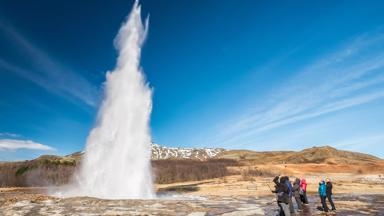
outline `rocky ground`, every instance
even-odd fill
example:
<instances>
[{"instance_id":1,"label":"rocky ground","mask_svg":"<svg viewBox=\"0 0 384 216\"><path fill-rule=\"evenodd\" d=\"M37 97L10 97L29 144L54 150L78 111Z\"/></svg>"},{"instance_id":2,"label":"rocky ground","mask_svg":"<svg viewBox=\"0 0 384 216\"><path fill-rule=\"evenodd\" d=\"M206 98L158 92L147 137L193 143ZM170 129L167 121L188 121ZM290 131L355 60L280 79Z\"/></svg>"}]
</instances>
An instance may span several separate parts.
<instances>
[{"instance_id":1,"label":"rocky ground","mask_svg":"<svg viewBox=\"0 0 384 216\"><path fill-rule=\"evenodd\" d=\"M200 181L165 184L157 184L156 189L158 193L158 198L153 200L107 200L85 197L62 198L48 195L52 188L0 188L0 216L29 215L147 215L188 215L192 216L215 215L240 215L277 215L278 211L274 195L270 191L269 187L273 187L272 177L266 177L242 175L235 175ZM308 184L308 195L310 204L305 207L304 211L295 215L327 215L316 209L321 205L316 191L319 179L329 177L333 180L334 188L334 200L337 208L337 212L328 213L328 215L384 215L384 174L323 173L317 174L305 174ZM304 173L290 172L291 179L304 176Z\"/></svg>"},{"instance_id":2,"label":"rocky ground","mask_svg":"<svg viewBox=\"0 0 384 216\"><path fill-rule=\"evenodd\" d=\"M278 215L274 195L252 196L228 196L224 194L221 196L198 196L185 193L163 192L158 194L159 198L154 200L105 200L87 197L61 198L45 195L45 189L37 188L17 188L13 189L2 189L0 193L0 215L8 216L21 215L188 215L192 216L215 215L232 216L243 215ZM327 215L383 215L384 209L384 194L336 194L334 198L338 211ZM316 194L309 194L310 205L306 206L303 212L296 215L326 215L316 209L320 202Z\"/></svg>"}]
</instances>

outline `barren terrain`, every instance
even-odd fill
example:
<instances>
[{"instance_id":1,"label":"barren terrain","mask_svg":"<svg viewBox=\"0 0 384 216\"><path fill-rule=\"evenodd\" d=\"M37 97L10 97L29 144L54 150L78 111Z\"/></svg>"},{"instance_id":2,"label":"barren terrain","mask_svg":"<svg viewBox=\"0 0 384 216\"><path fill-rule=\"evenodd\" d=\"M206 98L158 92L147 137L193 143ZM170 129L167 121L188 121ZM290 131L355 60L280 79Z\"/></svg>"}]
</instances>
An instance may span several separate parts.
<instances>
[{"instance_id":1,"label":"barren terrain","mask_svg":"<svg viewBox=\"0 0 384 216\"><path fill-rule=\"evenodd\" d=\"M338 151L332 148L326 147L306 150L299 152L270 152L262 153L246 151L229 151L221 153L219 159L203 161L185 160L162 160L153 162L156 183L157 198L152 200L105 200L88 197L60 197L52 195L52 191L61 190L61 183L66 181L78 162L80 156L74 161L69 157L63 158L47 157L34 161L11 163L4 163L0 170L3 174L3 185L8 182L38 184L39 179L53 180L59 182L50 186L36 187L13 187L9 186L0 188L0 215L174 215L189 215L193 216L212 215L276 215L278 210L275 197L269 189L273 187L272 178L276 175L288 175L292 181L296 177L308 179L308 195L310 204L306 206L303 212L299 212L295 215L325 215L316 208L321 204L317 192L318 181L328 176L334 183L334 196L337 212L327 213L331 215L383 215L384 209L384 164L383 160L363 154ZM33 176L35 181L30 181Z\"/></svg>"}]
</instances>

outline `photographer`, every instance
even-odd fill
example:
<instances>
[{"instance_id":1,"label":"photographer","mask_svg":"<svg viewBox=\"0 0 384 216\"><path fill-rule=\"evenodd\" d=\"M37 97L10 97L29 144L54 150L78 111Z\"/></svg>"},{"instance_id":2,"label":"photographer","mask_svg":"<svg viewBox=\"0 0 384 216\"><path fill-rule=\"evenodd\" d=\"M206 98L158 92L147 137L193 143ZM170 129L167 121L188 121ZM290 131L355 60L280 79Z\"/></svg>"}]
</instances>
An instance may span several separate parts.
<instances>
[{"instance_id":1,"label":"photographer","mask_svg":"<svg viewBox=\"0 0 384 216\"><path fill-rule=\"evenodd\" d=\"M279 176L276 176L273 180L273 181L275 184L275 190L272 190L272 192L277 194L277 202L280 209L279 210L280 215L290 216L289 199L289 189L286 183L287 180L289 180L285 177L280 177L280 181L279 178Z\"/></svg>"}]
</instances>

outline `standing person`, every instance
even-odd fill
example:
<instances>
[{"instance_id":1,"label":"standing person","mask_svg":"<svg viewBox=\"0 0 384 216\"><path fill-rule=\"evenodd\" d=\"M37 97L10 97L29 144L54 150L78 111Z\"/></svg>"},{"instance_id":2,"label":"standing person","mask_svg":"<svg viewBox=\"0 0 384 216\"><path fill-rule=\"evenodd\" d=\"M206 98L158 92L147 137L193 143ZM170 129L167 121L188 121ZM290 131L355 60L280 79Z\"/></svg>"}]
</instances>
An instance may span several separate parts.
<instances>
[{"instance_id":1,"label":"standing person","mask_svg":"<svg viewBox=\"0 0 384 216\"><path fill-rule=\"evenodd\" d=\"M277 176L273 179L274 185L275 183L274 188L274 190L271 189L271 192L276 193L276 199L279 209L279 216L284 216L284 212L281 205L280 206L279 197L279 176Z\"/></svg>"},{"instance_id":2,"label":"standing person","mask_svg":"<svg viewBox=\"0 0 384 216\"><path fill-rule=\"evenodd\" d=\"M277 199L280 210L280 215L290 216L289 203L289 189L286 183L287 180L286 177L280 177L279 183L275 177L274 181L277 186L277 189L274 191L272 192L277 193Z\"/></svg>"},{"instance_id":3,"label":"standing person","mask_svg":"<svg viewBox=\"0 0 384 216\"><path fill-rule=\"evenodd\" d=\"M274 188L274 189L273 191L270 187L271 192L278 194L279 188L279 176L277 176L273 179L274 185L275 183ZM279 216L284 216L284 213L279 203L278 195L276 195L276 199L279 209Z\"/></svg>"},{"instance_id":4,"label":"standing person","mask_svg":"<svg viewBox=\"0 0 384 216\"><path fill-rule=\"evenodd\" d=\"M326 178L326 194L327 198L331 205L332 209L332 211L335 211L336 209L334 203L332 199L332 191L333 185L329 178Z\"/></svg>"},{"instance_id":5,"label":"standing person","mask_svg":"<svg viewBox=\"0 0 384 216\"><path fill-rule=\"evenodd\" d=\"M289 206L291 214L295 214L295 212L292 200L293 194L293 188L288 176L285 176L286 181L285 181L289 189Z\"/></svg>"},{"instance_id":6,"label":"standing person","mask_svg":"<svg viewBox=\"0 0 384 216\"><path fill-rule=\"evenodd\" d=\"M304 178L302 178L300 182L300 195L301 199L304 204L308 204L308 199L306 194L307 186L306 179Z\"/></svg>"},{"instance_id":7,"label":"standing person","mask_svg":"<svg viewBox=\"0 0 384 216\"><path fill-rule=\"evenodd\" d=\"M294 183L293 186L293 194L295 198L296 203L298 207L298 211L302 211L302 205L300 197L300 179L298 178L296 178Z\"/></svg>"},{"instance_id":8,"label":"standing person","mask_svg":"<svg viewBox=\"0 0 384 216\"><path fill-rule=\"evenodd\" d=\"M326 181L322 180L319 182L319 186L318 190L322 205L322 210L326 212L330 211L329 210L327 205L326 202L327 191L325 182Z\"/></svg>"}]
</instances>

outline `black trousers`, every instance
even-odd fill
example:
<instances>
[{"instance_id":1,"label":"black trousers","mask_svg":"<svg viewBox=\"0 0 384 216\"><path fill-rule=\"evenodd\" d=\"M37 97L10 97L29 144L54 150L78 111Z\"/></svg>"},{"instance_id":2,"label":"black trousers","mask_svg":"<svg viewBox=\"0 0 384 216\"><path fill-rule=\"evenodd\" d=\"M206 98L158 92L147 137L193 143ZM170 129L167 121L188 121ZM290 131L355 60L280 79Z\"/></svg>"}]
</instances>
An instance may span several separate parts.
<instances>
[{"instance_id":1,"label":"black trousers","mask_svg":"<svg viewBox=\"0 0 384 216\"><path fill-rule=\"evenodd\" d=\"M308 204L308 199L305 191L303 194L300 194L301 201L305 204Z\"/></svg>"},{"instance_id":2,"label":"black trousers","mask_svg":"<svg viewBox=\"0 0 384 216\"><path fill-rule=\"evenodd\" d=\"M331 194L327 194L327 198L331 205L332 209L332 210L336 210L334 203L332 199L332 195Z\"/></svg>"},{"instance_id":3,"label":"black trousers","mask_svg":"<svg viewBox=\"0 0 384 216\"><path fill-rule=\"evenodd\" d=\"M326 196L320 196L321 200L321 204L322 204L323 211L328 212L329 211L328 207L326 203Z\"/></svg>"}]
</instances>

